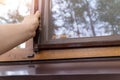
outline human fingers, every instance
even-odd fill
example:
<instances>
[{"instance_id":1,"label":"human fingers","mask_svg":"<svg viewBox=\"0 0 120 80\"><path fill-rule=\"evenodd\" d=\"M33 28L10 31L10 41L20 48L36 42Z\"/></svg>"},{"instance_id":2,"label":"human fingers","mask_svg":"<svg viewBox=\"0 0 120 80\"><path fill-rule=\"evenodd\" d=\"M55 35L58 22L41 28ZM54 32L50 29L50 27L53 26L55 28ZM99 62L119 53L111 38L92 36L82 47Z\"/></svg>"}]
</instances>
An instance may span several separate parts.
<instances>
[{"instance_id":1,"label":"human fingers","mask_svg":"<svg viewBox=\"0 0 120 80\"><path fill-rule=\"evenodd\" d=\"M40 18L40 11L36 11L35 16L38 18Z\"/></svg>"}]
</instances>

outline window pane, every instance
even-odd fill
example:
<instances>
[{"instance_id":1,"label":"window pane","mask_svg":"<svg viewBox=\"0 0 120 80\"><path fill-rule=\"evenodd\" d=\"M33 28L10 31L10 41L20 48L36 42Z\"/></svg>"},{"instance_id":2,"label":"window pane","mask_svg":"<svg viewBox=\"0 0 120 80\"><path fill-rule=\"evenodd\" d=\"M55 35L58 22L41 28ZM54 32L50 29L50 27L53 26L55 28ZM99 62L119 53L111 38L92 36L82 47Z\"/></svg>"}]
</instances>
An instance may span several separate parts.
<instances>
[{"instance_id":1,"label":"window pane","mask_svg":"<svg viewBox=\"0 0 120 80\"><path fill-rule=\"evenodd\" d=\"M25 15L26 16L30 14L30 12L31 4L32 0L0 0L0 24L16 23L20 23L23 19ZM23 44L17 47L18 48L25 48L25 43L23 43Z\"/></svg>"},{"instance_id":2,"label":"window pane","mask_svg":"<svg viewBox=\"0 0 120 80\"><path fill-rule=\"evenodd\" d=\"M50 39L54 39L69 38L76 38L89 37L104 36L119 35L120 33L120 0L85 0L51 0L51 13L50 18L51 18L50 22L51 26L49 26L49 35Z\"/></svg>"}]
</instances>

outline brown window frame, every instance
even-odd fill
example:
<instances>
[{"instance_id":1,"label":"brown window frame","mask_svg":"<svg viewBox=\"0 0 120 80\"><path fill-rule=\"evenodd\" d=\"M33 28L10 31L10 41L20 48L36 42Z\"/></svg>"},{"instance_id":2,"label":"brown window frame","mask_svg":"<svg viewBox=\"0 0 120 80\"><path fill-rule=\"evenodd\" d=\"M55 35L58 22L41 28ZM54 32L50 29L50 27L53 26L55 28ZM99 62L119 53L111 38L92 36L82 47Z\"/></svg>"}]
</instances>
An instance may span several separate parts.
<instances>
[{"instance_id":1,"label":"brown window frame","mask_svg":"<svg viewBox=\"0 0 120 80\"><path fill-rule=\"evenodd\" d=\"M37 35L34 39L34 50L35 52L39 52L40 50L49 49L58 49L73 48L81 48L96 47L104 47L119 46L120 44L120 35L106 36L96 37L94 37L90 38L92 37L87 38L86 36L86 38L70 39L66 39L50 40L48 38L48 34L50 33L46 32L48 30L48 26L52 24L50 24L51 22L51 21L49 17L50 13L49 10L50 12L50 0L35 0L35 4L34 11L39 10L41 11L41 23L40 27L37 31ZM43 40L44 42L44 43L42 42Z\"/></svg>"},{"instance_id":2,"label":"brown window frame","mask_svg":"<svg viewBox=\"0 0 120 80\"><path fill-rule=\"evenodd\" d=\"M0 56L0 61L13 61L30 60L41 60L58 59L63 59L84 58L104 57L111 57L120 56L119 51L120 53L120 40L118 35L114 36L102 37L98 38L91 38L73 39L70 41L73 43L67 43L65 42L69 40L65 40L64 42L60 43L60 40L56 41L49 41L49 44L40 44L39 39L46 35L42 33L46 33L43 28L45 28L43 22L45 19L43 13L44 15L44 7L40 7L43 6L43 2L38 2L43 0L33 0L33 6L32 6L31 13L37 12L35 11L40 10L41 14L41 24L37 31L36 38L35 36L34 41L31 40L26 43L26 48L24 49L14 49L8 52L4 55ZM33 45L34 47L34 51L40 54L35 54L35 57L31 58L28 58L28 56L34 53L33 50ZM73 53L74 51L74 55ZM60 44L57 44L58 43Z\"/></svg>"}]
</instances>

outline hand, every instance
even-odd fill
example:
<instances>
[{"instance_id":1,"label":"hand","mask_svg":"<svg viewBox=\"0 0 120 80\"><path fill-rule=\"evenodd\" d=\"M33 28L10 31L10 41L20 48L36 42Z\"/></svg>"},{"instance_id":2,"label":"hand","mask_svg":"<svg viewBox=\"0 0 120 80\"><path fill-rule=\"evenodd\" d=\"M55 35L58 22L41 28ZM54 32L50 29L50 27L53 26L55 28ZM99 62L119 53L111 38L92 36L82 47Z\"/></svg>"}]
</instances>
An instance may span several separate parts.
<instances>
[{"instance_id":1,"label":"hand","mask_svg":"<svg viewBox=\"0 0 120 80\"><path fill-rule=\"evenodd\" d=\"M38 27L38 26L40 22L39 19L40 21L40 12L38 10L34 15L30 15L24 18L23 22L21 23L25 25L23 26L29 28L30 31L33 31L33 38L35 36L35 32Z\"/></svg>"},{"instance_id":2,"label":"hand","mask_svg":"<svg viewBox=\"0 0 120 80\"><path fill-rule=\"evenodd\" d=\"M1 24L0 27L0 54L2 54L18 45L30 39L35 36L35 33L40 21L39 20L40 16L40 12L38 11L33 15L32 15L25 17L22 23L18 24L3 24L5 25Z\"/></svg>"}]
</instances>

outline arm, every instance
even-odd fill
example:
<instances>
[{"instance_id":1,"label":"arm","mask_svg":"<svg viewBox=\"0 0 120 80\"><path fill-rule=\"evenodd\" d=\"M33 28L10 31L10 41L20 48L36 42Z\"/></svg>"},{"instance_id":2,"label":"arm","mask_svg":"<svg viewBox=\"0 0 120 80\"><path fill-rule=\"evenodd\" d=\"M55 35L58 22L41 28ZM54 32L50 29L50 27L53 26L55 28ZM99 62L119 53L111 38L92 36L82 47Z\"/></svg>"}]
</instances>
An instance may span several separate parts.
<instances>
[{"instance_id":1,"label":"arm","mask_svg":"<svg viewBox=\"0 0 120 80\"><path fill-rule=\"evenodd\" d=\"M26 41L31 38L35 36L35 32L39 24L39 21L40 13L38 12L35 13L37 14L28 16L23 20L23 22L19 24L9 24L3 25L5 24L1 25L0 26L0 54L2 54L7 51Z\"/></svg>"}]
</instances>

